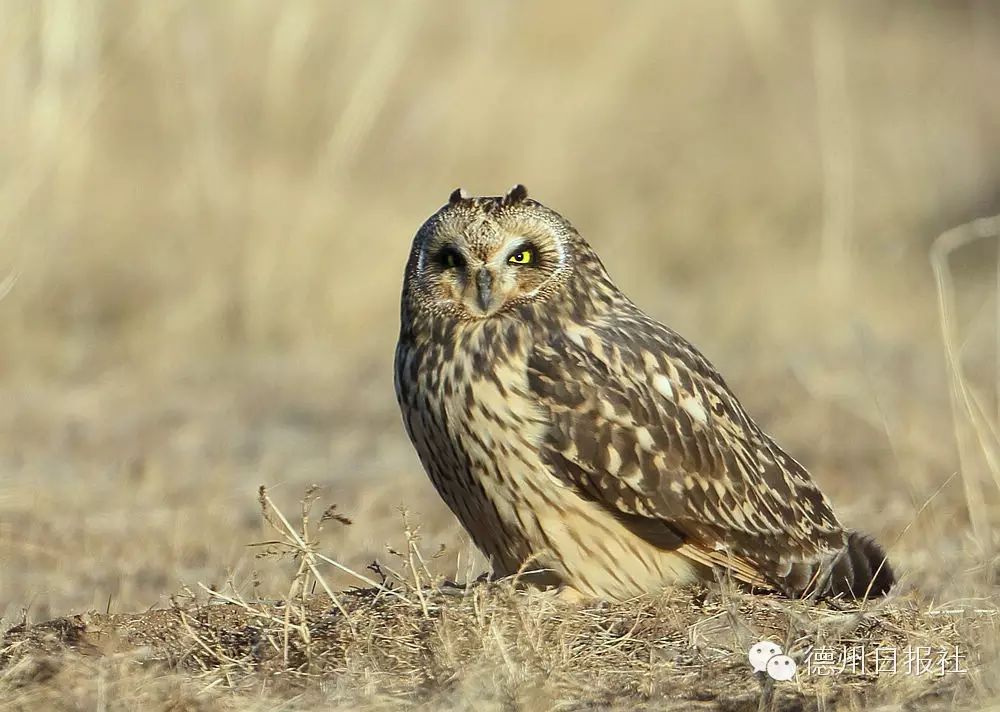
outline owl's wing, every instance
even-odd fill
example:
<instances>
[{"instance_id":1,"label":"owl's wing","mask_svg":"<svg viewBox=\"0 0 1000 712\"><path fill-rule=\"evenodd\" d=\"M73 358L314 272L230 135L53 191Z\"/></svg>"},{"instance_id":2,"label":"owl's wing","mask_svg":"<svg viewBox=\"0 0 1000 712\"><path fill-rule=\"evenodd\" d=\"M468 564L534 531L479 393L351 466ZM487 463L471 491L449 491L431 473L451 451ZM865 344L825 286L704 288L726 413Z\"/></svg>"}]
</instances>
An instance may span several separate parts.
<instances>
[{"instance_id":1,"label":"owl's wing","mask_svg":"<svg viewBox=\"0 0 1000 712\"><path fill-rule=\"evenodd\" d=\"M812 570L844 547L845 535L829 504L804 469L755 425L710 363L677 333L641 314L596 326L572 326L556 338L534 345L528 364L528 385L549 423L543 447L553 473L620 517L637 534L656 544L660 530L665 545L701 564L726 567L735 578L756 585L784 588L804 587L809 582L790 583L790 577Z\"/></svg>"}]
</instances>

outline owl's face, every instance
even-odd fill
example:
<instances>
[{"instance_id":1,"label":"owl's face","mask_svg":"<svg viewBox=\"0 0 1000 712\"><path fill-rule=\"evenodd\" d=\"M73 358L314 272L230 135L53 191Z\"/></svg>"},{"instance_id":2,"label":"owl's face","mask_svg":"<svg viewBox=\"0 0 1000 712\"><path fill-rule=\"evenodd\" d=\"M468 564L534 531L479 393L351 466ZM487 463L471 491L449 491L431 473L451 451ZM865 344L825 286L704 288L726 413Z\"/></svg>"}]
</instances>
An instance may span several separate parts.
<instances>
[{"instance_id":1,"label":"owl's face","mask_svg":"<svg viewBox=\"0 0 1000 712\"><path fill-rule=\"evenodd\" d=\"M464 320L481 320L509 311L518 305L545 299L570 276L572 269L571 242L576 234L564 219L527 197L522 186L517 186L507 196L491 198L466 198L459 190L453 194L450 202L424 224L416 236L407 273L406 291L414 303L425 309Z\"/></svg>"}]
</instances>

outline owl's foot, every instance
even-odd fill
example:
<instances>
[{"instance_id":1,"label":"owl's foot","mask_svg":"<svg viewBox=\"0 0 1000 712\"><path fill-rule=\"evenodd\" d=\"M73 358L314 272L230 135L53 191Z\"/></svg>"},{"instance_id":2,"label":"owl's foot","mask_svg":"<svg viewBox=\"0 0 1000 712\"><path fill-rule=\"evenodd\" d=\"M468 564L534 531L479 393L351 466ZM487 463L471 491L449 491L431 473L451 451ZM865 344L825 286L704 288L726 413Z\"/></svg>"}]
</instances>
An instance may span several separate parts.
<instances>
[{"instance_id":1,"label":"owl's foot","mask_svg":"<svg viewBox=\"0 0 1000 712\"><path fill-rule=\"evenodd\" d=\"M488 586L494 582L492 575L488 572L481 575L471 582L460 583L449 580L445 580L437 587L436 591L444 595L453 596L464 596L474 589L483 586Z\"/></svg>"},{"instance_id":2,"label":"owl's foot","mask_svg":"<svg viewBox=\"0 0 1000 712\"><path fill-rule=\"evenodd\" d=\"M582 593L575 588L565 585L561 585L555 589L554 598L560 602L571 605L577 605L592 602L594 599Z\"/></svg>"}]
</instances>

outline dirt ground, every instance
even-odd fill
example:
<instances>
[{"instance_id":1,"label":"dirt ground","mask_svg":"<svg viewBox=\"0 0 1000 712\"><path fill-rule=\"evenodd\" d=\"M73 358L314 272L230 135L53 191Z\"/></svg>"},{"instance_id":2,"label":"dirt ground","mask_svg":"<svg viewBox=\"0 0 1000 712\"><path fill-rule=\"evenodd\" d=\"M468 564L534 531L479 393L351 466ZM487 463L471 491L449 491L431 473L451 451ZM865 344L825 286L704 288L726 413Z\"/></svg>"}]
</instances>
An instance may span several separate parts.
<instances>
[{"instance_id":1,"label":"dirt ground","mask_svg":"<svg viewBox=\"0 0 1000 712\"><path fill-rule=\"evenodd\" d=\"M82 0L0 3L0 709L204 710L421 709L992 709L1000 706L1000 525L1000 225L1000 187L1000 14L988 0L941 3L638 2L621 4L561 2L177 3ZM456 186L492 195L516 183L575 222L632 299L702 348L760 424L811 471L847 526L871 533L885 545L901 585L886 602L805 604L731 591L725 583L613 605L570 605L504 584L469 587L487 568L425 478L400 423L390 377L402 271L412 234ZM745 649L760 637L779 643L799 667L794 680L772 682L749 668ZM894 651L897 670L856 669Z\"/></svg>"}]
</instances>

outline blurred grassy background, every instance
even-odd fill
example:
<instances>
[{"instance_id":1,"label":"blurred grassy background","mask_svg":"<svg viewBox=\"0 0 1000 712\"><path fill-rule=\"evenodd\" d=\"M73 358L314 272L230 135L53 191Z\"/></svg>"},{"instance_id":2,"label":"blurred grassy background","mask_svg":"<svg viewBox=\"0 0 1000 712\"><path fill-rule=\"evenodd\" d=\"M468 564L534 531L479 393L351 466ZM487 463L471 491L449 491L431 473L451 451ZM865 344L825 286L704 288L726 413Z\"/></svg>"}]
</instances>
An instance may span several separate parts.
<instances>
[{"instance_id":1,"label":"blurred grassy background","mask_svg":"<svg viewBox=\"0 0 1000 712\"><path fill-rule=\"evenodd\" d=\"M184 581L247 583L256 567L266 591L287 581L287 571L255 561L244 545L263 537L255 508L255 485L267 481L288 504L317 481L356 523L330 540L330 552L361 567L402 531L395 505L414 508L429 544L460 542L459 531L425 480L398 421L390 376L402 269L413 232L456 186L493 195L516 182L575 222L634 299L702 347L765 426L813 469L847 522L881 535L917 585L945 596L995 576L992 534L967 532L965 483L990 473L970 455L959 468L928 249L942 230L1000 209L1000 7L990 1L795 3L769 0L608 3L252 2L6 1L0 10L0 613L9 623L27 607L32 619L93 607L132 610L160 603ZM968 372L997 429L997 253L986 240L955 255L960 330Z\"/></svg>"}]
</instances>

